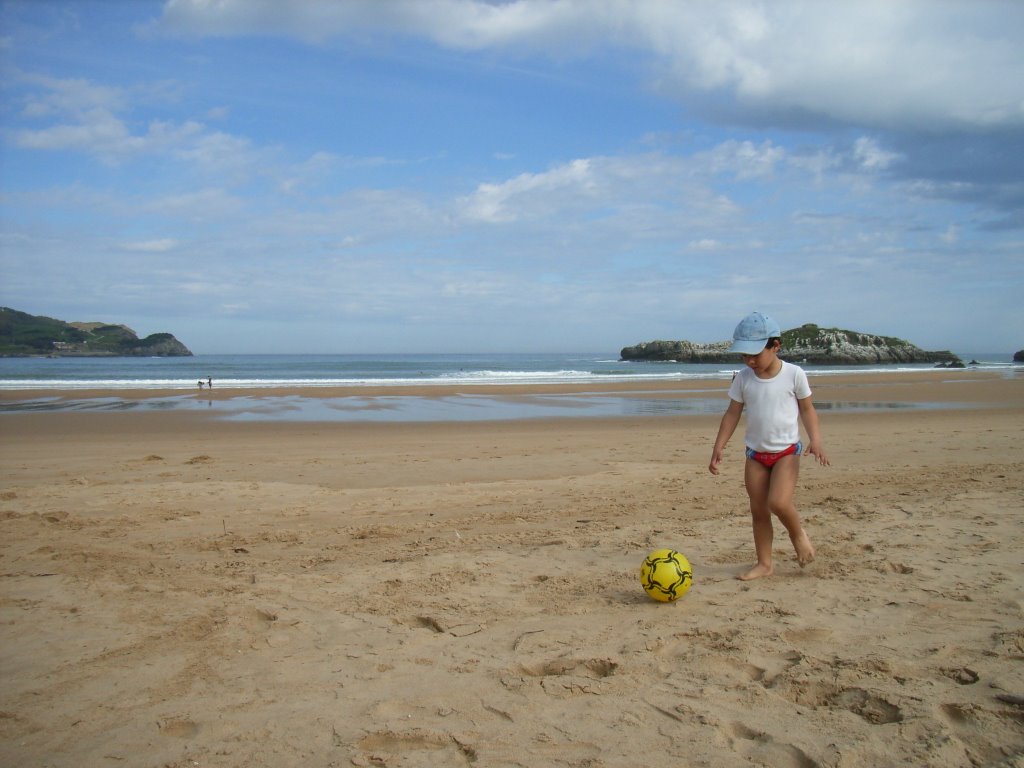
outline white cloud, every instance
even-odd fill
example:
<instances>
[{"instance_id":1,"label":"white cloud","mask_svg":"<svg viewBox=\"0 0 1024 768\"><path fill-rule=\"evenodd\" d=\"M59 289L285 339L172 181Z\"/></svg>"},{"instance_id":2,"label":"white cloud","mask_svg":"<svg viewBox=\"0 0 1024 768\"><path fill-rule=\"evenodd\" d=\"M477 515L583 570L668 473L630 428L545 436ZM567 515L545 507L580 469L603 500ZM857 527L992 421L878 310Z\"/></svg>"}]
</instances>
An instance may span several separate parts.
<instances>
[{"instance_id":1,"label":"white cloud","mask_svg":"<svg viewBox=\"0 0 1024 768\"><path fill-rule=\"evenodd\" d=\"M634 46L657 53L666 70L666 88L731 93L741 106L776 115L790 112L848 123L893 128L983 127L1024 124L1024 57L1021 53L1024 4L1009 2L931 2L927 0L824 2L817 0L780 0L770 3L736 0L731 2L679 4L641 3L633 16ZM631 17L620 5L620 19Z\"/></svg>"},{"instance_id":2,"label":"white cloud","mask_svg":"<svg viewBox=\"0 0 1024 768\"><path fill-rule=\"evenodd\" d=\"M503 183L484 183L479 185L475 192L459 201L459 207L466 218L491 223L507 223L532 215L548 215L556 208L563 208L573 199L594 194L597 184L591 172L591 161L583 159L579 159L539 174L523 173Z\"/></svg>"},{"instance_id":3,"label":"white cloud","mask_svg":"<svg viewBox=\"0 0 1024 768\"><path fill-rule=\"evenodd\" d=\"M293 0L286 4L274 0L167 0L159 26L174 32L189 35L220 35L271 34L288 36L311 42L322 42L331 38L350 35L361 36L375 32L428 37L446 46L477 49L489 46L514 43L522 44L539 38L554 44L571 37L572 25L580 21L581 4L577 0L523 1L498 3L473 0L399 0L384 2L377 0L347 0L343 2L324 2L320 0Z\"/></svg>"},{"instance_id":4,"label":"white cloud","mask_svg":"<svg viewBox=\"0 0 1024 768\"><path fill-rule=\"evenodd\" d=\"M235 181L245 178L259 167L263 153L252 146L252 142L246 138L222 132L211 132L196 124L187 124L176 131L175 140L170 143L176 156L192 164L200 171L220 177L227 173ZM195 126L196 130L187 130L191 126Z\"/></svg>"},{"instance_id":5,"label":"white cloud","mask_svg":"<svg viewBox=\"0 0 1024 768\"><path fill-rule=\"evenodd\" d=\"M787 111L856 124L883 127L988 127L1024 124L1024 60L1020 30L1024 29L1024 3L1002 0L936 3L931 0L863 0L856 2L726 0L684 3L673 0L524 0L496 3L479 0L439 0L408 2L293 0L286 4L271 0L168 0L160 24L163 29L194 35L274 34L321 42L338 37L362 38L369 34L419 37L455 49L499 48L508 52L545 50L554 58L585 54L600 46L618 46L653 56L661 66L661 87L689 91L730 93L742 107L777 113Z\"/></svg>"},{"instance_id":6,"label":"white cloud","mask_svg":"<svg viewBox=\"0 0 1024 768\"><path fill-rule=\"evenodd\" d=\"M831 172L843 165L843 159L830 147L822 148L818 147L812 150L798 153L789 153L788 164L795 168L800 169L810 174L819 184Z\"/></svg>"},{"instance_id":7,"label":"white cloud","mask_svg":"<svg viewBox=\"0 0 1024 768\"><path fill-rule=\"evenodd\" d=\"M63 124L37 130L23 130L15 132L15 141L20 147L41 150L75 150L95 154L108 159L127 154L140 147L140 142L138 138L131 137L123 123L112 115L101 110L97 110L91 113L81 115L81 122L74 124Z\"/></svg>"},{"instance_id":8,"label":"white cloud","mask_svg":"<svg viewBox=\"0 0 1024 768\"><path fill-rule=\"evenodd\" d=\"M707 154L711 171L715 173L728 172L741 179L772 176L777 165L785 159L786 151L767 139L757 145L750 141L729 140L717 146Z\"/></svg>"},{"instance_id":9,"label":"white cloud","mask_svg":"<svg viewBox=\"0 0 1024 768\"><path fill-rule=\"evenodd\" d=\"M577 242L593 239L617 240L622 243L668 237L685 237L683 243L701 239L695 233L734 222L743 209L721 187L736 180L771 174L775 166L785 160L785 152L768 142L756 146L747 142L727 141L708 151L688 156L657 153L581 158L539 173L523 173L502 181L480 183L471 194L455 199L455 223L516 224L518 231L540 238L571 238Z\"/></svg>"},{"instance_id":10,"label":"white cloud","mask_svg":"<svg viewBox=\"0 0 1024 768\"><path fill-rule=\"evenodd\" d=\"M161 238L152 240L128 242L124 243L122 247L126 250L147 253L164 253L172 250L178 245L178 241L172 238Z\"/></svg>"},{"instance_id":11,"label":"white cloud","mask_svg":"<svg viewBox=\"0 0 1024 768\"><path fill-rule=\"evenodd\" d=\"M22 116L33 123L50 122L42 127L28 127L12 132L15 143L23 149L82 152L108 163L121 163L140 156L172 156L191 163L195 169L208 173L233 173L237 176L261 165L262 159L247 139L208 129L204 124L193 120L178 121L150 120L144 131L132 133L128 116L134 107L125 89L103 86L81 78L64 79L26 74L21 80L38 88L26 100Z\"/></svg>"},{"instance_id":12,"label":"white cloud","mask_svg":"<svg viewBox=\"0 0 1024 768\"><path fill-rule=\"evenodd\" d=\"M59 115L84 115L101 111L110 113L123 110L128 102L127 94L122 88L99 85L81 78L68 78L64 79L34 74L22 74L19 79L23 82L40 88L26 99L22 112L24 117L37 118Z\"/></svg>"},{"instance_id":13,"label":"white cloud","mask_svg":"<svg viewBox=\"0 0 1024 768\"><path fill-rule=\"evenodd\" d=\"M899 159L900 155L883 149L876 140L866 137L860 137L854 142L853 153L855 159L862 168L869 170L886 170L895 160Z\"/></svg>"},{"instance_id":14,"label":"white cloud","mask_svg":"<svg viewBox=\"0 0 1024 768\"><path fill-rule=\"evenodd\" d=\"M80 78L63 79L37 75L21 75L20 81L36 88L25 98L21 116L29 122L37 123L47 121L50 125L39 128L26 128L13 132L14 143L25 148L43 150L74 150L92 152L106 156L112 152L130 152L137 140L130 136L126 127L117 114L127 105L127 97L123 89L98 85Z\"/></svg>"}]
</instances>

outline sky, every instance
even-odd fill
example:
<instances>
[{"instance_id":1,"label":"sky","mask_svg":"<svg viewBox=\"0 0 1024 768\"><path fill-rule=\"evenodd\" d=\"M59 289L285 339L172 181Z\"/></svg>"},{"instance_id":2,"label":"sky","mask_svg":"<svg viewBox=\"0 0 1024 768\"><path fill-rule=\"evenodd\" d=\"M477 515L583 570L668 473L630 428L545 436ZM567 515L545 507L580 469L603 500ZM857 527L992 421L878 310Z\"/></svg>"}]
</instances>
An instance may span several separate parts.
<instances>
[{"instance_id":1,"label":"sky","mask_svg":"<svg viewBox=\"0 0 1024 768\"><path fill-rule=\"evenodd\" d=\"M169 331L196 353L617 352L621 347L655 339L724 340L750 310L766 311L785 329L808 323L900 337L929 350L1014 352L1024 345L1024 3L1013 0L516 0L508 3L477 0L0 0L0 305L64 320L124 323L141 335Z\"/></svg>"}]
</instances>

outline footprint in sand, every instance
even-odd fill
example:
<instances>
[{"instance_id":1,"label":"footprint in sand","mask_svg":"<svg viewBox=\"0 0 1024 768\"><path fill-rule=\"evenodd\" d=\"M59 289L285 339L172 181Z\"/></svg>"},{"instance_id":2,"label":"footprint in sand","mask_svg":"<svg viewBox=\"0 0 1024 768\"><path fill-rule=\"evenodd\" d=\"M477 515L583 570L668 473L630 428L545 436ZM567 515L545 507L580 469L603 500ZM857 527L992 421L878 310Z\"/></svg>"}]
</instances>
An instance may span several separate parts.
<instances>
[{"instance_id":1,"label":"footprint in sand","mask_svg":"<svg viewBox=\"0 0 1024 768\"><path fill-rule=\"evenodd\" d=\"M831 637L832 631L826 628L803 628L799 629L787 630L783 632L783 636L789 643L800 644L818 642L824 641Z\"/></svg>"},{"instance_id":2,"label":"footprint in sand","mask_svg":"<svg viewBox=\"0 0 1024 768\"><path fill-rule=\"evenodd\" d=\"M827 682L804 683L793 688L786 694L795 704L819 708L823 707L843 709L856 714L871 724L882 725L900 722L904 719L900 708L879 696L859 687L843 688Z\"/></svg>"},{"instance_id":3,"label":"footprint in sand","mask_svg":"<svg viewBox=\"0 0 1024 768\"><path fill-rule=\"evenodd\" d=\"M800 652L793 649L777 655L753 656L748 657L748 667L754 671L751 675L751 679L762 684L766 688L771 688L779 676L798 664L803 658Z\"/></svg>"},{"instance_id":4,"label":"footprint in sand","mask_svg":"<svg viewBox=\"0 0 1024 768\"><path fill-rule=\"evenodd\" d=\"M200 726L193 721L187 718L173 718L171 719L159 722L160 733L164 735L181 738L190 739L196 737L200 730Z\"/></svg>"},{"instance_id":5,"label":"footprint in sand","mask_svg":"<svg viewBox=\"0 0 1024 768\"><path fill-rule=\"evenodd\" d=\"M739 722L733 722L728 730L733 738L732 745L738 751L744 753L747 759L763 765L770 765L779 768L816 768L820 764L811 758L802 750L794 745L777 741L766 733L752 729Z\"/></svg>"},{"instance_id":6,"label":"footprint in sand","mask_svg":"<svg viewBox=\"0 0 1024 768\"><path fill-rule=\"evenodd\" d=\"M477 752L471 745L463 743L452 734L416 729L407 732L383 731L373 733L360 740L357 746L366 756L366 761L362 758L357 758L352 761L354 765L388 765L388 756L411 761L410 764L431 765L451 764L451 761L474 763L477 759ZM447 759L441 758L446 753ZM429 760L427 754L432 755Z\"/></svg>"},{"instance_id":7,"label":"footprint in sand","mask_svg":"<svg viewBox=\"0 0 1024 768\"><path fill-rule=\"evenodd\" d=\"M559 658L534 666L522 666L522 673L534 677L577 675L588 676L596 679L611 676L617 668L619 664L609 659L593 658L584 659L576 658Z\"/></svg>"},{"instance_id":8,"label":"footprint in sand","mask_svg":"<svg viewBox=\"0 0 1024 768\"><path fill-rule=\"evenodd\" d=\"M518 669L519 674L539 680L540 687L545 693L557 697L575 696L581 694L592 694L599 691L604 679L613 675L618 667L618 663L609 659L595 658L577 658L561 657L533 665L523 665Z\"/></svg>"}]
</instances>

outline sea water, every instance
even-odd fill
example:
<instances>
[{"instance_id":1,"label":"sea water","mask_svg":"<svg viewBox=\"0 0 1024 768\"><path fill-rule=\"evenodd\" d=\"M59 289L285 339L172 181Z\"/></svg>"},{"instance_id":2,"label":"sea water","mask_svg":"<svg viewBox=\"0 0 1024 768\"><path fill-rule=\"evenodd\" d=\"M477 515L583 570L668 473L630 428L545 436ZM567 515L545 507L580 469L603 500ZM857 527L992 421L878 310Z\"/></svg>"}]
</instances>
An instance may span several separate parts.
<instances>
[{"instance_id":1,"label":"sea water","mask_svg":"<svg viewBox=\"0 0 1024 768\"><path fill-rule=\"evenodd\" d=\"M411 386L487 384L538 384L704 380L729 379L742 364L705 364L623 361L614 353L566 353L562 354L421 354L399 355L205 355L155 358L111 357L0 358L0 390L137 389L196 390L200 381L212 380L214 386L244 389L406 385ZM819 375L930 370L931 364L912 365L804 366L809 374ZM960 354L963 360L977 360L981 369L1013 369L1012 354Z\"/></svg>"},{"instance_id":2,"label":"sea water","mask_svg":"<svg viewBox=\"0 0 1024 768\"><path fill-rule=\"evenodd\" d=\"M647 416L720 412L723 407L721 387L712 382L728 381L741 365L621 361L616 354L569 353L561 354L275 355L205 355L170 358L0 358L0 390L106 390L109 397L74 399L42 398L8 401L0 409L6 413L48 410L213 410L222 418L234 420L346 421L455 421L587 416ZM587 384L609 382L663 382L708 380L708 394L690 391L686 397L643 397L641 393L586 392L585 388L569 394L508 395L501 385ZM319 398L302 396L301 389L321 387L371 386L376 387L466 385L493 385L493 394L476 391L472 394L390 395ZM932 370L932 364L869 366L804 366L811 376ZM1010 376L1023 368L1012 363L1012 354L961 354L961 358L978 362L977 368L1004 370ZM140 400L119 398L116 391L130 389L166 390L182 394ZM247 395L218 400L202 397L207 380L216 388L251 390ZM928 407L924 405L888 403L871 407ZM292 395L259 392L272 389L296 390Z\"/></svg>"},{"instance_id":3,"label":"sea water","mask_svg":"<svg viewBox=\"0 0 1024 768\"><path fill-rule=\"evenodd\" d=\"M414 354L406 355L207 355L172 358L0 358L0 389L196 389L200 380L212 379L214 386L249 389L357 386L411 386L487 384L542 384L602 381L657 380L679 378L713 378L731 374L721 365L689 366L671 363L627 363L610 354Z\"/></svg>"}]
</instances>

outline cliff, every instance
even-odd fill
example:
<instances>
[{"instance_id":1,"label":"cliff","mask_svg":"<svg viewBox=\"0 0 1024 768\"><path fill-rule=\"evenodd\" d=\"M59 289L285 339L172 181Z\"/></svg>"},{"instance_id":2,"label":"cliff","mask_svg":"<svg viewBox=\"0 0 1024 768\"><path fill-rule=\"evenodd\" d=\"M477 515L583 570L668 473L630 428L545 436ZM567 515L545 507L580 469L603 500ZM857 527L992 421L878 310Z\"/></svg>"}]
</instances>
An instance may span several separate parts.
<instances>
[{"instance_id":1,"label":"cliff","mask_svg":"<svg viewBox=\"0 0 1024 768\"><path fill-rule=\"evenodd\" d=\"M943 366L960 367L964 363L950 351L925 351L907 341L898 338L868 334L834 328L821 328L814 324L807 324L782 332L781 358L792 362L819 365L855 365L901 363L936 363ZM623 360L650 361L670 361L694 363L737 363L740 356L729 352L730 341L699 344L687 341L653 341L623 348L620 355Z\"/></svg>"},{"instance_id":2,"label":"cliff","mask_svg":"<svg viewBox=\"0 0 1024 768\"><path fill-rule=\"evenodd\" d=\"M0 307L0 356L14 357L39 356L192 356L192 352L170 333L155 333L141 339L129 327L96 322L70 323L43 316L35 316L6 307Z\"/></svg>"}]
</instances>

